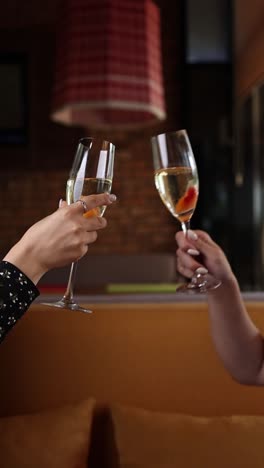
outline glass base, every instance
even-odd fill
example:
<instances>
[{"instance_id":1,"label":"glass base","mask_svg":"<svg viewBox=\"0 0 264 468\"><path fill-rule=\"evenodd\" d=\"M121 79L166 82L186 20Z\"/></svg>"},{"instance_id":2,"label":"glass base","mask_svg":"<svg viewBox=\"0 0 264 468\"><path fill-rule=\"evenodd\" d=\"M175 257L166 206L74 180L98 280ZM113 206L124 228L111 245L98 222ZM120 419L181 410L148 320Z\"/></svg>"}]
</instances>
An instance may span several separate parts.
<instances>
[{"instance_id":1,"label":"glass base","mask_svg":"<svg viewBox=\"0 0 264 468\"><path fill-rule=\"evenodd\" d=\"M217 288L222 284L221 281L213 277L212 275L208 274L200 274L196 273L191 279L190 282L184 283L179 286L176 291L177 292L181 292L189 294L205 293L210 290L213 290Z\"/></svg>"},{"instance_id":2,"label":"glass base","mask_svg":"<svg viewBox=\"0 0 264 468\"><path fill-rule=\"evenodd\" d=\"M54 307L66 309L74 311L80 311L86 313L92 313L92 311L88 309L84 308L80 306L75 302L67 302L63 300L60 300L60 301L48 303L49 302L42 302L41 304Z\"/></svg>"}]
</instances>

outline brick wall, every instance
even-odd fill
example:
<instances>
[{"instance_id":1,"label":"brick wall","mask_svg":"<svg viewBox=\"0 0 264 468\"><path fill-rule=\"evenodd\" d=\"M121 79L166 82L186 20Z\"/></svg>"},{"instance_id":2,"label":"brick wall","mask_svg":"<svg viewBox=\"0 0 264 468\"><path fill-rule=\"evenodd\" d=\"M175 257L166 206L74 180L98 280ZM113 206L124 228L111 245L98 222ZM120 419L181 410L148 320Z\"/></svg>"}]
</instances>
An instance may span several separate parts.
<instances>
[{"instance_id":1,"label":"brick wall","mask_svg":"<svg viewBox=\"0 0 264 468\"><path fill-rule=\"evenodd\" d=\"M1 146L0 151L1 168L0 172L1 252L6 252L32 223L56 209L58 201L65 194L65 184L77 141L81 137L92 132L77 128L65 128L50 122L49 117L50 95L52 79L54 44L54 31L49 27L35 29L0 31L1 50L26 52L28 60L28 76L29 136L28 143L24 147ZM158 127L127 135L114 134L105 136L113 141L117 147L113 191L118 197L118 202L107 210L108 229L100 233L98 241L91 247L91 252L98 253L175 252L174 235L178 225L162 204L154 186L150 138L152 134L181 127L181 107L180 102L181 86L182 54L181 13L176 2L163 1L161 10L162 18L163 52L165 87L168 115L167 121Z\"/></svg>"}]
</instances>

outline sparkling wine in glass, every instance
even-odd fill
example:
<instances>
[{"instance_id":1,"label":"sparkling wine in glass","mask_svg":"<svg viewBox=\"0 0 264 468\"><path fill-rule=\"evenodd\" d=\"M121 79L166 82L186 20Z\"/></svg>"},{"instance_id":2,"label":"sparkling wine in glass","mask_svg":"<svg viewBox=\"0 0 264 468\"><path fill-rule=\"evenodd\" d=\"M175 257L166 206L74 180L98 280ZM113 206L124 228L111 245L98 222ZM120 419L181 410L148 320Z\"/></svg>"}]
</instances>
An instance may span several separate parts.
<instances>
[{"instance_id":1,"label":"sparkling wine in glass","mask_svg":"<svg viewBox=\"0 0 264 468\"><path fill-rule=\"evenodd\" d=\"M66 200L69 205L84 198L83 197L94 194L107 193L111 193L114 164L115 147L111 142L103 140L99 138L82 138L79 142L76 153L66 186ZM75 300L73 290L77 266L77 262L73 262L71 266L67 288L65 293L61 300L45 304L50 306L91 313L91 310L80 306ZM103 216L106 206L100 206L84 214L84 216Z\"/></svg>"},{"instance_id":2,"label":"sparkling wine in glass","mask_svg":"<svg viewBox=\"0 0 264 468\"><path fill-rule=\"evenodd\" d=\"M186 129L154 136L151 140L153 156L155 185L162 201L169 211L180 223L185 236L190 226L190 221L196 207L199 191L199 181L197 167ZM190 282L181 284L177 291L188 292L205 292L209 289L214 289L222 283L210 274L203 274L195 272Z\"/></svg>"}]
</instances>

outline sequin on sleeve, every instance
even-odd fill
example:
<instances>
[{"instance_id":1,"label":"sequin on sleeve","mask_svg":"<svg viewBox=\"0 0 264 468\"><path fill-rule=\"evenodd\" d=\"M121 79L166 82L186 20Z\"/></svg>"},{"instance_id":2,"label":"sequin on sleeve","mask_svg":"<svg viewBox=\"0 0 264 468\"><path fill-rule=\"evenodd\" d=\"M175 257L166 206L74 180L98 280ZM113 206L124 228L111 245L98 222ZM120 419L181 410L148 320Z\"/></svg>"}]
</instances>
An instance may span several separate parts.
<instances>
[{"instance_id":1,"label":"sequin on sleeve","mask_svg":"<svg viewBox=\"0 0 264 468\"><path fill-rule=\"evenodd\" d=\"M25 274L12 264L6 261L1 261L0 264L0 343L5 336L13 327L18 320L22 317L33 301L40 293L34 284Z\"/></svg>"}]
</instances>

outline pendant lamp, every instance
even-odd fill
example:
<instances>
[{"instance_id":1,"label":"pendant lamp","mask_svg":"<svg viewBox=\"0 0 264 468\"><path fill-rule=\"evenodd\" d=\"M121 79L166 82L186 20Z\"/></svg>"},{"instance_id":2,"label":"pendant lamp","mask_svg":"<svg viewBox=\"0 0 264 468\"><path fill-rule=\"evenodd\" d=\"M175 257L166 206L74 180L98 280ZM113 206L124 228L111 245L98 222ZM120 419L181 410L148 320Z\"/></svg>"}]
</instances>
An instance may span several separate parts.
<instances>
[{"instance_id":1,"label":"pendant lamp","mask_svg":"<svg viewBox=\"0 0 264 468\"><path fill-rule=\"evenodd\" d=\"M156 123L166 118L163 83L161 50L160 12L153 0L65 0L61 5L58 17L57 28L55 67L51 117L53 121L66 125L79 125L87 128L108 129L133 129Z\"/></svg>"}]
</instances>

